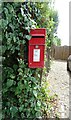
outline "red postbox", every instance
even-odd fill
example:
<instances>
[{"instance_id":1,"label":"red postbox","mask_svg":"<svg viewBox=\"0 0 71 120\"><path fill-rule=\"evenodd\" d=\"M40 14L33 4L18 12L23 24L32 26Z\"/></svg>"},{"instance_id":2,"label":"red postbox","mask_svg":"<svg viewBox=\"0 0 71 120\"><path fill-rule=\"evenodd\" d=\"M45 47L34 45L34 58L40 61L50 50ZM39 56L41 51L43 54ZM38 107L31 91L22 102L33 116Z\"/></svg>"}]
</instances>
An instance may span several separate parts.
<instances>
[{"instance_id":1,"label":"red postbox","mask_svg":"<svg viewBox=\"0 0 71 120\"><path fill-rule=\"evenodd\" d=\"M29 68L43 68L44 66L44 56L45 42L46 29L44 28L40 29L32 29L30 32L30 33L32 37L29 41L28 54L28 64Z\"/></svg>"}]
</instances>

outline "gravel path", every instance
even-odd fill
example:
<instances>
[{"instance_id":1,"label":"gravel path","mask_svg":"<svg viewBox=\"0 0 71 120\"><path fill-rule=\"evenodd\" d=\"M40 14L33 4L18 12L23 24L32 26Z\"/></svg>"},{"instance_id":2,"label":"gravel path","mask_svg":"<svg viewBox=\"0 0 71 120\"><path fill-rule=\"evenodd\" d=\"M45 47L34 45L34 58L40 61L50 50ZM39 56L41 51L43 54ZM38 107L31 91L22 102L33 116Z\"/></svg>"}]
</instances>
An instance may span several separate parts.
<instances>
[{"instance_id":1,"label":"gravel path","mask_svg":"<svg viewBox=\"0 0 71 120\"><path fill-rule=\"evenodd\" d=\"M51 69L47 78L48 82L49 80L50 86L49 87L51 91L50 95L51 93L51 95L56 94L58 95L58 100L59 98L58 105L58 110L57 110L60 115L60 118L69 118L69 75L67 71L67 65L66 61L53 61L51 64Z\"/></svg>"}]
</instances>

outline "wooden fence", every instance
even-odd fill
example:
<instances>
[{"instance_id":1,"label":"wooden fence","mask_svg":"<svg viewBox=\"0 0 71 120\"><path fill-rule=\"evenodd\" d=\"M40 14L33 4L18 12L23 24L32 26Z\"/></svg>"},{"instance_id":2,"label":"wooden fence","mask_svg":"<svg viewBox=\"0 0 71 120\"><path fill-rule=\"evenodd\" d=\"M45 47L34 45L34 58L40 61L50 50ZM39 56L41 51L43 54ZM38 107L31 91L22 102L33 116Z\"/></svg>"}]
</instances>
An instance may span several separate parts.
<instances>
[{"instance_id":1,"label":"wooden fence","mask_svg":"<svg viewBox=\"0 0 71 120\"><path fill-rule=\"evenodd\" d=\"M57 60L58 59L63 60L67 60L68 57L71 53L71 46L52 46L51 53L51 57Z\"/></svg>"}]
</instances>

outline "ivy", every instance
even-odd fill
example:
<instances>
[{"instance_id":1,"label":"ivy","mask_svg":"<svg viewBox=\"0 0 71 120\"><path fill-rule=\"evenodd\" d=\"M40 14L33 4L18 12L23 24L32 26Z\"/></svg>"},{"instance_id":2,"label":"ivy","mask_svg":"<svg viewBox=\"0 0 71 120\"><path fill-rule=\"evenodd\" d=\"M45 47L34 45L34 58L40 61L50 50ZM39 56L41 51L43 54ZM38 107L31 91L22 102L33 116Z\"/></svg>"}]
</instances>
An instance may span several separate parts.
<instances>
[{"instance_id":1,"label":"ivy","mask_svg":"<svg viewBox=\"0 0 71 120\"><path fill-rule=\"evenodd\" d=\"M22 4L24 3L3 3L2 22L2 24L3 40L2 44L3 50L2 52L4 60L3 61L3 119L22 119L30 117L32 118L37 117L41 114L41 110L39 106L40 104L38 101L38 97L39 89L35 87L37 86L40 80L33 76L36 74L36 70L34 69L27 68L27 62L25 65L25 60L23 56L21 56L24 54L24 50L22 55L21 51L21 44L27 51L27 45L26 47L27 41L28 39L29 41L31 37L29 34L30 30L35 23L34 20L31 19L31 17L30 13L26 14L24 14L26 7L25 9L25 5ZM23 57L23 59L20 58ZM38 106L39 108L39 109L37 108Z\"/></svg>"},{"instance_id":2,"label":"ivy","mask_svg":"<svg viewBox=\"0 0 71 120\"><path fill-rule=\"evenodd\" d=\"M28 68L28 40L32 39L31 38L30 33L29 35L31 28L39 27L37 25L37 23L40 23L35 19L33 19L38 17L40 13L40 9L37 9L37 4L35 4L31 2L25 3L27 2L22 3L18 3L14 2L10 3L11 2L2 3L2 24L1 26L3 39L2 43L3 67L3 72L2 79L3 93L2 91L3 97L2 96L3 101L2 106L3 106L2 111L3 109L3 120L16 120L21 119L19 120L24 120L25 118L29 120L29 118L38 118L43 117L50 107L47 101L50 97L47 90L45 90L45 86L43 84L41 87L40 82L40 69L33 69ZM51 22L50 24L52 24ZM48 88L48 85L47 86Z\"/></svg>"}]
</instances>

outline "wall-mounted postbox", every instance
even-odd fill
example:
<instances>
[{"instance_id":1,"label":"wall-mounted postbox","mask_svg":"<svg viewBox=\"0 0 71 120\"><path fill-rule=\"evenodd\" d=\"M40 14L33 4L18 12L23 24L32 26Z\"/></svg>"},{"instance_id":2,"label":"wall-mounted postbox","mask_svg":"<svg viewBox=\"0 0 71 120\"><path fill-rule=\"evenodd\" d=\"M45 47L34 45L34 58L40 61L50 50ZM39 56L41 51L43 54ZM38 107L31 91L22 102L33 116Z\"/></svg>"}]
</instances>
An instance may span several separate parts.
<instances>
[{"instance_id":1,"label":"wall-mounted postbox","mask_svg":"<svg viewBox=\"0 0 71 120\"><path fill-rule=\"evenodd\" d=\"M46 29L44 28L40 29L32 29L30 32L30 33L32 37L29 41L29 45L28 50L29 48L28 53L28 66L31 68L43 68L44 66L44 56L45 42Z\"/></svg>"}]
</instances>

